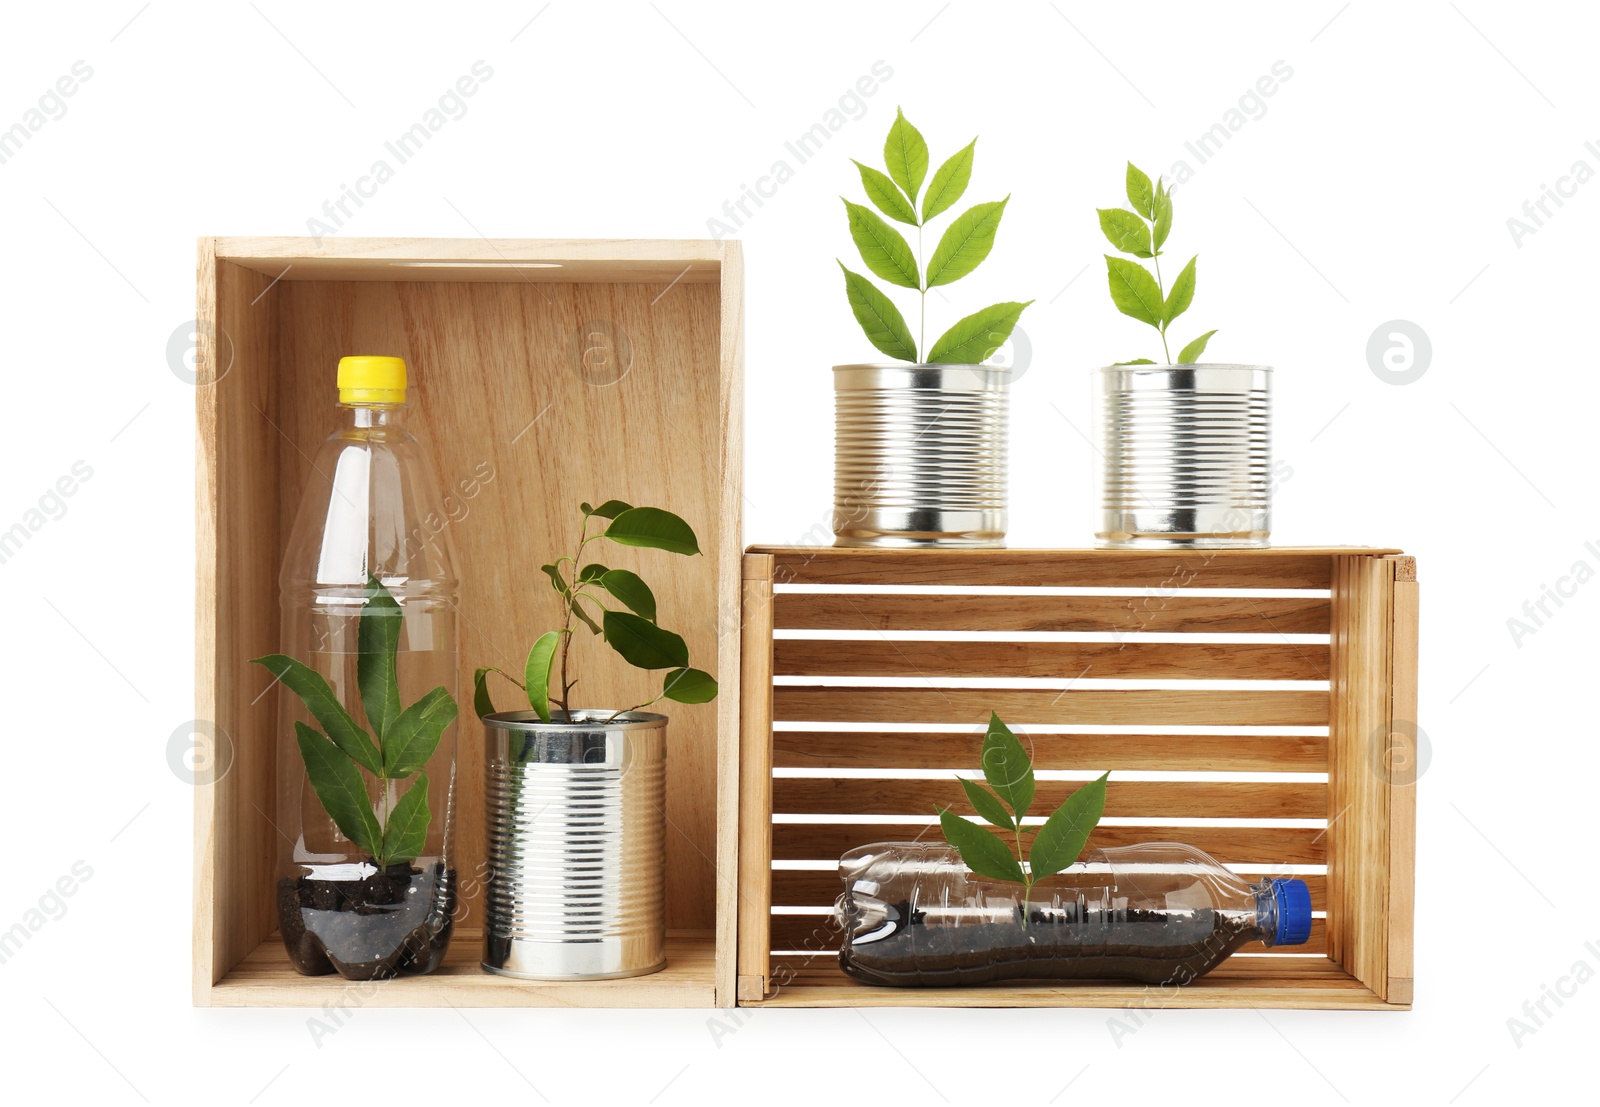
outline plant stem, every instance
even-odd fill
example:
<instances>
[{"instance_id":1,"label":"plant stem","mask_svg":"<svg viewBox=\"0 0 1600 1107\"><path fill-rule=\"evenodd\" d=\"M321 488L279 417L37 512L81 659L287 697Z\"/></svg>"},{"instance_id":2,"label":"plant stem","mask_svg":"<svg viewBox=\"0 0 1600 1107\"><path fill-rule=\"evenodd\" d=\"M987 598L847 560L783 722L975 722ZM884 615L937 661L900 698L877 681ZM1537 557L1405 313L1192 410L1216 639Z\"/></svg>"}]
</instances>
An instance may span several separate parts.
<instances>
[{"instance_id":1,"label":"plant stem","mask_svg":"<svg viewBox=\"0 0 1600 1107\"><path fill-rule=\"evenodd\" d=\"M1022 928L1026 929L1028 925L1028 915L1031 890L1033 883L1031 870L1024 872L1024 894L1022 904ZM1019 865L1025 863L1022 839L1022 826L1020 818L1015 821L1014 834Z\"/></svg>"},{"instance_id":2,"label":"plant stem","mask_svg":"<svg viewBox=\"0 0 1600 1107\"><path fill-rule=\"evenodd\" d=\"M561 673L562 695L559 702L563 713L570 722L571 712L568 700L573 682L568 680L570 647L572 640L571 626L574 608L577 601L576 593L581 571L581 559L586 542L585 537L589 516L585 513L580 529L580 535L576 553L572 559L573 565L571 582L566 600L561 638L558 647L561 652Z\"/></svg>"},{"instance_id":3,"label":"plant stem","mask_svg":"<svg viewBox=\"0 0 1600 1107\"><path fill-rule=\"evenodd\" d=\"M1165 299L1164 287L1161 276L1158 253L1153 253L1153 259L1158 287L1164 305ZM1169 365L1171 364L1171 358L1165 334L1165 322L1158 329L1163 345L1163 351Z\"/></svg>"},{"instance_id":4,"label":"plant stem","mask_svg":"<svg viewBox=\"0 0 1600 1107\"><path fill-rule=\"evenodd\" d=\"M923 267L923 255L922 224L919 218L918 227L918 258L919 280L919 325L918 348L918 361L921 362L925 349L926 280Z\"/></svg>"}]
</instances>

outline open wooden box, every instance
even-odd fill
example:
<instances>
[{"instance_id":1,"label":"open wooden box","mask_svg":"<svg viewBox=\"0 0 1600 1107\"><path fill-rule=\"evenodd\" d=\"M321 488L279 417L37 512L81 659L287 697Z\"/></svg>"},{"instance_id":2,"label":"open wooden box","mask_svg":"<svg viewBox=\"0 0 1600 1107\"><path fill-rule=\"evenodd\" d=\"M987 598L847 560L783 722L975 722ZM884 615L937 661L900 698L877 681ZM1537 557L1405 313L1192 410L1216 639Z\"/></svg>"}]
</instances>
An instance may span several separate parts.
<instances>
[{"instance_id":1,"label":"open wooden box","mask_svg":"<svg viewBox=\"0 0 1600 1107\"><path fill-rule=\"evenodd\" d=\"M214 723L219 779L197 788L193 998L197 1004L323 1006L357 987L366 1005L730 1006L733 1002L741 450L742 266L738 242L219 238L201 240L199 259L197 718ZM249 658L279 650L277 576L292 515L311 472L309 458L334 424L336 359L350 353L404 355L411 369L411 422L445 485L462 582L460 699L470 704L473 667L494 664L516 672L536 633L555 625L558 600L537 567L570 541L577 504L614 497L674 509L696 527L706 558L665 567L648 551L607 551L608 563L644 572L697 663L718 675L722 696L710 705L672 706L669 730L667 881L669 965L663 972L630 980L546 985L480 973L481 885L464 879L458 926L445 967L435 974L368 985L295 974L274 931L276 697ZM476 871L484 859L482 735L474 721L458 722L457 853L463 873ZM641 675L597 663L584 673L588 700L604 704Z\"/></svg>"},{"instance_id":2,"label":"open wooden box","mask_svg":"<svg viewBox=\"0 0 1600 1107\"><path fill-rule=\"evenodd\" d=\"M898 551L757 547L745 556L738 983L740 1004L771 1006L1037 1006L1407 1008L1411 1004L1418 587L1414 560L1391 551L1347 548L1174 552L1060 550ZM1074 772L1039 784L1046 812L1089 777L1112 769L1105 816L1090 846L1176 839L1202 848L1253 880L1268 874L1301 876L1310 884L1316 916L1310 944L1270 951L1254 944L1188 987L1026 982L968 989L892 989L858 984L839 971L831 906L841 890L835 867L842 852L866 843L938 837L936 806L972 813L954 775L979 776L979 741L992 708L1026 738L1040 770Z\"/></svg>"}]
</instances>

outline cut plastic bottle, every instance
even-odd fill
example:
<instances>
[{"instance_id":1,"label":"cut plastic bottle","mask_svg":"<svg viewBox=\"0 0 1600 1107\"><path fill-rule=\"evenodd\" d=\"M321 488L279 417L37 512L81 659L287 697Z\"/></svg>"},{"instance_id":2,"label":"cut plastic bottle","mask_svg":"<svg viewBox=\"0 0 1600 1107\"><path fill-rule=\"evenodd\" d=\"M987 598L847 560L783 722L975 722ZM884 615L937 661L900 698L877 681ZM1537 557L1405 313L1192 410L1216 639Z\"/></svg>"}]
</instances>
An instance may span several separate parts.
<instances>
[{"instance_id":1,"label":"cut plastic bottle","mask_svg":"<svg viewBox=\"0 0 1600 1107\"><path fill-rule=\"evenodd\" d=\"M406 366L401 358L341 358L336 428L310 460L307 484L293 524L279 580L284 652L320 672L355 722L371 731L358 682L358 630L370 572L388 590L403 612L395 663L402 705L441 685L458 701L457 590L450 526L430 460L406 424ZM290 957L299 972L314 975L335 971L352 980L433 971L449 943L456 891L452 831L457 723L448 725L427 763L429 826L420 856L379 870L373 859L340 832L313 791L295 740L294 721L315 723L298 698L284 689L279 698L277 840L281 846L277 898L279 925ZM388 783L361 772L380 823L421 774Z\"/></svg>"},{"instance_id":2,"label":"cut plastic bottle","mask_svg":"<svg viewBox=\"0 0 1600 1107\"><path fill-rule=\"evenodd\" d=\"M1312 916L1308 886L1299 879L1274 878L1251 884L1199 850L1179 843L1153 843L1086 852L1076 864L1034 886L1025 903L1023 885L980 877L966 868L956 848L940 843L890 843L862 846L843 855L839 870L845 889L836 907L844 929L840 960L844 973L869 984L908 987L970 986L1011 979L1118 979L1150 984L1186 984L1204 975L1241 947L1259 941L1270 947L1304 944L1310 936Z\"/></svg>"}]
</instances>

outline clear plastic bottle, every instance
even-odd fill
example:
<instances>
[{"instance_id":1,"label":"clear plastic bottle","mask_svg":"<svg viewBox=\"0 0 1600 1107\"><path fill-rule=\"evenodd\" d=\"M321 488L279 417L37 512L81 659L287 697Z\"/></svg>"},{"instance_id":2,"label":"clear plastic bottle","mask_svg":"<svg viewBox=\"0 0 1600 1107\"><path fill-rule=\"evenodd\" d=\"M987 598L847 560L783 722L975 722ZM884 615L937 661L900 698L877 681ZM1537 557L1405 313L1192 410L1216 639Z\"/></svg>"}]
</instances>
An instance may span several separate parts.
<instances>
[{"instance_id":1,"label":"clear plastic bottle","mask_svg":"<svg viewBox=\"0 0 1600 1107\"><path fill-rule=\"evenodd\" d=\"M401 358L349 357L340 360L338 425L311 460L309 479L294 521L280 576L284 652L323 674L349 714L371 733L358 684L358 629L370 572L383 584L403 611L395 666L402 706L441 684L458 703L456 577L448 519L431 462L405 423L406 367ZM315 724L297 696L280 692L277 825L281 847L277 899L280 928L295 968L311 976L336 971L353 980L433 971L449 943L456 885L453 851L456 722L447 727L423 771L427 774L430 817L424 849L415 861L378 870L373 859L340 832L312 789L295 737L294 720ZM361 772L380 821L418 777L392 782L383 796L376 777Z\"/></svg>"},{"instance_id":2,"label":"clear plastic bottle","mask_svg":"<svg viewBox=\"0 0 1600 1107\"><path fill-rule=\"evenodd\" d=\"M1033 886L1023 920L1024 886L980 877L966 868L955 848L942 843L888 843L860 847L845 854L838 869L846 889L836 905L844 928L840 960L844 972L866 983L895 986L962 986L1012 979L1125 979L1151 984L1185 984L1204 974L1246 943L1259 940L1270 946L1303 944L1310 934L1311 908L1308 886L1301 880L1276 878L1250 884L1198 849L1177 843L1152 843L1086 852L1075 865Z\"/></svg>"}]
</instances>

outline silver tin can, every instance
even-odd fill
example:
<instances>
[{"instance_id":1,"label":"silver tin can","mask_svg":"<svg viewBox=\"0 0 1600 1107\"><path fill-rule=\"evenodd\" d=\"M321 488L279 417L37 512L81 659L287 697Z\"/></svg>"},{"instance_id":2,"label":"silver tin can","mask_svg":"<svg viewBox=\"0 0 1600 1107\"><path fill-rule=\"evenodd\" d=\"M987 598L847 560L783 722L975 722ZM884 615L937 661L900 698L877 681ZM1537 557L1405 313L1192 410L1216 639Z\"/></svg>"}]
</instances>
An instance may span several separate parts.
<instances>
[{"instance_id":1,"label":"silver tin can","mask_svg":"<svg viewBox=\"0 0 1600 1107\"><path fill-rule=\"evenodd\" d=\"M492 973L532 979L602 979L644 975L665 967L665 715L614 711L575 711L571 722L542 723L532 711L495 713L484 717L488 880L483 967Z\"/></svg>"},{"instance_id":2,"label":"silver tin can","mask_svg":"<svg viewBox=\"0 0 1600 1107\"><path fill-rule=\"evenodd\" d=\"M893 364L835 365L836 434L834 528L837 547L1003 547L1007 523L1007 445L1009 368L984 365Z\"/></svg>"},{"instance_id":3,"label":"silver tin can","mask_svg":"<svg viewBox=\"0 0 1600 1107\"><path fill-rule=\"evenodd\" d=\"M1271 367L1218 364L1183 366L1112 366L1096 370L1094 402L1098 458L1097 500L1100 512L1095 544L1103 548L1244 548L1268 546L1271 526Z\"/></svg>"}]
</instances>

